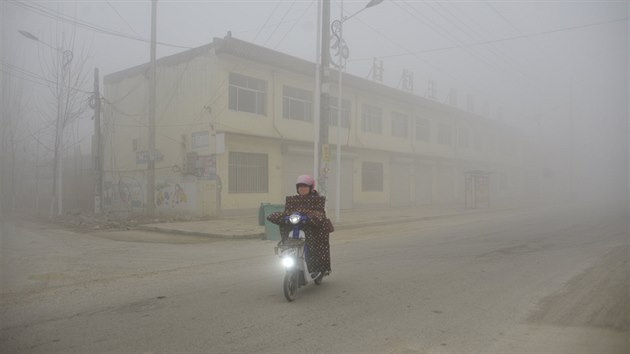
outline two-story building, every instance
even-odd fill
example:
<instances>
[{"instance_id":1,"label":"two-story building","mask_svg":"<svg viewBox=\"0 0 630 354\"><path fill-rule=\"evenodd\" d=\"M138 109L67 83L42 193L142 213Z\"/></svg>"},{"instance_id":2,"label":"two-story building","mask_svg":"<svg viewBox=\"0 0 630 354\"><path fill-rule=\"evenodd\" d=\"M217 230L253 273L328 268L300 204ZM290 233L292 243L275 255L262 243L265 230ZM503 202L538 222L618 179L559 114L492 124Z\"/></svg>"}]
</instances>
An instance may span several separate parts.
<instances>
[{"instance_id":1,"label":"two-story building","mask_svg":"<svg viewBox=\"0 0 630 354\"><path fill-rule=\"evenodd\" d=\"M159 59L157 63L155 204L161 214L194 215L214 215L219 211L258 208L261 202L282 203L285 195L295 194L295 177L314 170L314 142L316 131L314 112L315 64L311 62L227 36L204 46ZM337 73L333 70L331 77L330 124L329 128L330 158L327 186L328 208L335 208L335 192L340 188L340 208L429 204L446 204L472 207L505 202L526 192L522 156L523 139L507 127L473 113L362 78L344 74L343 83L340 128L338 122ZM148 150L148 107L149 63L108 75L104 78L105 204L107 208L141 212L145 206ZM341 169L336 168L336 143L341 145ZM335 183L340 172L340 187Z\"/></svg>"}]
</instances>

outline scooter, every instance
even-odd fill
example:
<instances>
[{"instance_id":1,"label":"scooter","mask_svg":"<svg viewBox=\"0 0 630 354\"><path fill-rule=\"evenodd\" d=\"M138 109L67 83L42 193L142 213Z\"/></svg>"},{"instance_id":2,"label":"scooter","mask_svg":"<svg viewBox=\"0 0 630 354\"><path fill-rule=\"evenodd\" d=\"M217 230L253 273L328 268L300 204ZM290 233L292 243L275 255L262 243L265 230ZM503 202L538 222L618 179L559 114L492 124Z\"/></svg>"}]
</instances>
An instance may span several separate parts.
<instances>
[{"instance_id":1,"label":"scooter","mask_svg":"<svg viewBox=\"0 0 630 354\"><path fill-rule=\"evenodd\" d=\"M283 282L283 290L285 298L290 302L295 299L298 288L306 285L312 281L317 285L320 285L325 275L321 272L317 272L309 273L305 258L308 252L308 248L305 242L305 232L301 229L308 220L307 216L299 213L294 213L284 218L286 224L293 226L286 240L281 240L275 248L275 254L278 255L285 270Z\"/></svg>"}]
</instances>

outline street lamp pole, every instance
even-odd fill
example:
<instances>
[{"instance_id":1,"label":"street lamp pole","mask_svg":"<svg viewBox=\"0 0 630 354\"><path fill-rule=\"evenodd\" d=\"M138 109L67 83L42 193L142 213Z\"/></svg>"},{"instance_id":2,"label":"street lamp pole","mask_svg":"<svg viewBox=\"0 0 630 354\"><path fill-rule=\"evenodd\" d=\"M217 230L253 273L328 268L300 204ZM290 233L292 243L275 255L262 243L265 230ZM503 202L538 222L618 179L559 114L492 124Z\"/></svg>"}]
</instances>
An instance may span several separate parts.
<instances>
[{"instance_id":1,"label":"street lamp pole","mask_svg":"<svg viewBox=\"0 0 630 354\"><path fill-rule=\"evenodd\" d=\"M74 53L70 50L65 50L53 46L41 40L36 36L27 31L19 30L20 34L29 39L40 43L48 47L57 51L60 55L58 62L57 85L58 90L57 95L57 109L56 128L54 152L53 192L52 194L53 200L51 204L50 214L51 218L54 214L54 202L57 201L57 215L62 215L63 211L63 205L62 201L63 197L63 185L62 181L63 173L63 160L62 156L63 152L62 146L63 140L63 131L65 127L63 108L63 101L65 81L65 73L68 66L72 61ZM61 75L61 83L58 76Z\"/></svg>"},{"instance_id":2,"label":"street lamp pole","mask_svg":"<svg viewBox=\"0 0 630 354\"><path fill-rule=\"evenodd\" d=\"M335 218L338 223L340 220L341 188L341 132L342 110L342 79L345 63L349 56L349 49L343 38L343 23L366 9L377 5L385 0L371 0L365 7L351 15L344 17L343 12L343 0L340 0L340 18L331 24L331 30L336 38L336 42L331 49L336 49L338 58L337 64L338 72L338 88L337 111L336 163L336 189Z\"/></svg>"},{"instance_id":3,"label":"street lamp pole","mask_svg":"<svg viewBox=\"0 0 630 354\"><path fill-rule=\"evenodd\" d=\"M340 20L334 21L331 28L337 39L338 71L338 82L337 119L336 154L336 181L335 216L336 223L340 221L341 185L341 131L342 109L342 79L344 67L344 59L347 59L348 50L343 39L343 0L340 1Z\"/></svg>"}]
</instances>

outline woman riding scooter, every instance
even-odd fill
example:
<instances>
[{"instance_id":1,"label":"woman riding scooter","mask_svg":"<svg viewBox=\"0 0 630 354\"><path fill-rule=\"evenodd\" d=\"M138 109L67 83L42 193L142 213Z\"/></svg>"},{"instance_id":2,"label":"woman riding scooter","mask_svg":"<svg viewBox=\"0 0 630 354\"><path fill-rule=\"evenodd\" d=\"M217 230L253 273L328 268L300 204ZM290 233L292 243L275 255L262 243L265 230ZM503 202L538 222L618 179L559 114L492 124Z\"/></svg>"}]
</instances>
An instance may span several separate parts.
<instances>
[{"instance_id":1,"label":"woman riding scooter","mask_svg":"<svg viewBox=\"0 0 630 354\"><path fill-rule=\"evenodd\" d=\"M282 241L286 240L290 228L283 221L286 216L296 212L306 216L308 220L304 227L304 231L306 235L306 244L308 251L306 254L306 261L309 272L313 273L320 272L327 276L331 271L330 253L329 234L334 231L333 223L326 217L325 210L325 197L319 195L315 188L315 181L313 177L309 175L300 175L296 181L296 187L297 195L293 196L286 196L285 211L270 214L267 218L270 222L274 223L280 226Z\"/></svg>"}]
</instances>

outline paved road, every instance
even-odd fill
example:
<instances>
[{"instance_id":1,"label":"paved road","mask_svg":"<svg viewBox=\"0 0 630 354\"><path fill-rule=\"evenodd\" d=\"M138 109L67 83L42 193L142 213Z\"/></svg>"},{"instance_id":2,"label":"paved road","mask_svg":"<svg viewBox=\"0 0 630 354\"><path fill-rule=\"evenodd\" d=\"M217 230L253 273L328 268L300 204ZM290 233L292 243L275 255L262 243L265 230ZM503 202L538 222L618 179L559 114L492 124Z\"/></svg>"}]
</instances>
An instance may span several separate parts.
<instances>
[{"instance_id":1,"label":"paved road","mask_svg":"<svg viewBox=\"0 0 630 354\"><path fill-rule=\"evenodd\" d=\"M627 215L601 208L596 210L506 212L350 230L334 233L332 243L333 273L320 287L310 286L300 290L296 302L286 303L281 290L281 270L272 252L274 242L258 240L219 241L206 238L132 231L78 234L37 224L14 222L4 225L1 247L2 284L0 352L7 353L237 353L280 352L471 353L542 352L553 353L630 353L628 283L628 234Z\"/></svg>"}]
</instances>

